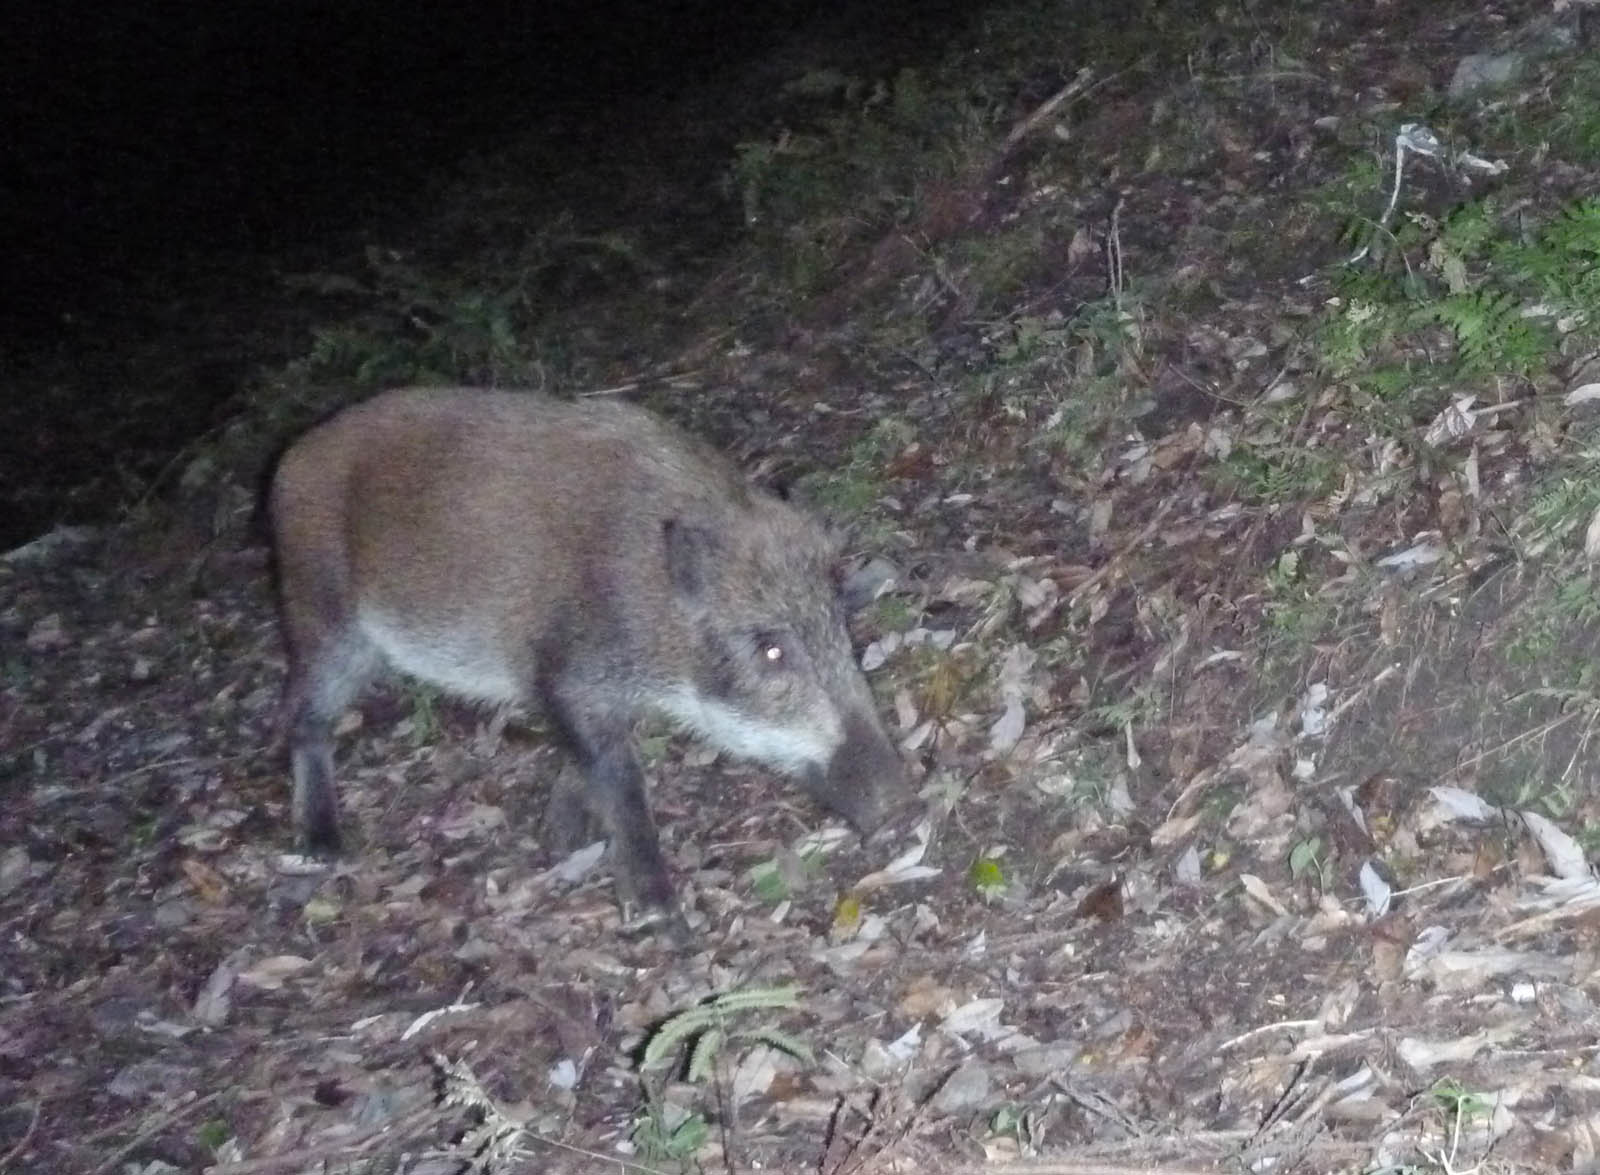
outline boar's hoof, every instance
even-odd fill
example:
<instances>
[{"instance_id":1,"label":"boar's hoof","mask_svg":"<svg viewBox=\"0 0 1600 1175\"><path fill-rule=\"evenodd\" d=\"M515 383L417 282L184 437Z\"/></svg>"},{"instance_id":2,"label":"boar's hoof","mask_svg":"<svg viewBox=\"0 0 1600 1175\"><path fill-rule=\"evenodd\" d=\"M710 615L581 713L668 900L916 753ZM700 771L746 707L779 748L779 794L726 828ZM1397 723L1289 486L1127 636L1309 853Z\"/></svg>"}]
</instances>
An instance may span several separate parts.
<instances>
[{"instance_id":1,"label":"boar's hoof","mask_svg":"<svg viewBox=\"0 0 1600 1175\"><path fill-rule=\"evenodd\" d=\"M337 824L319 824L298 833L295 838L295 850L305 856L329 862L340 855L343 847L343 840Z\"/></svg>"},{"instance_id":2,"label":"boar's hoof","mask_svg":"<svg viewBox=\"0 0 1600 1175\"><path fill-rule=\"evenodd\" d=\"M622 919L624 931L633 934L648 932L661 932L675 947L683 948L692 944L694 937L686 919L676 905L642 907L631 901L622 903Z\"/></svg>"},{"instance_id":3,"label":"boar's hoof","mask_svg":"<svg viewBox=\"0 0 1600 1175\"><path fill-rule=\"evenodd\" d=\"M914 795L892 805L882 814L876 827L862 833L862 841L866 844L882 844L907 832L926 812L925 804Z\"/></svg>"}]
</instances>

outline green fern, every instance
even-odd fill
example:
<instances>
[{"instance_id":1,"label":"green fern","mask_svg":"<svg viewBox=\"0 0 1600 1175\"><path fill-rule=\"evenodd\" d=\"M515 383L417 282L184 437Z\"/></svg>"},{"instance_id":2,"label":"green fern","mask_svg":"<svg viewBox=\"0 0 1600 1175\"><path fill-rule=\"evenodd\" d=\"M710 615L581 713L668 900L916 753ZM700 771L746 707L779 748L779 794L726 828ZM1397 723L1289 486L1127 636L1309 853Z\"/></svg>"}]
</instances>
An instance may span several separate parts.
<instances>
[{"instance_id":1,"label":"green fern","mask_svg":"<svg viewBox=\"0 0 1600 1175\"><path fill-rule=\"evenodd\" d=\"M1463 372L1473 374L1505 372L1526 376L1547 359L1555 344L1547 327L1523 314L1524 300L1514 293L1503 289L1480 289L1453 294L1417 307L1413 317L1414 324L1440 323L1451 330L1457 343L1457 363Z\"/></svg>"},{"instance_id":2,"label":"green fern","mask_svg":"<svg viewBox=\"0 0 1600 1175\"><path fill-rule=\"evenodd\" d=\"M1481 259L1502 232L1494 203L1489 200L1471 202L1458 209L1445 219L1435 240L1439 247L1466 263Z\"/></svg>"},{"instance_id":3,"label":"green fern","mask_svg":"<svg viewBox=\"0 0 1600 1175\"><path fill-rule=\"evenodd\" d=\"M1512 263L1523 278L1535 285L1541 296L1561 313L1592 322L1600 308L1600 199L1589 198L1575 202L1543 229L1535 246L1517 248Z\"/></svg>"},{"instance_id":4,"label":"green fern","mask_svg":"<svg viewBox=\"0 0 1600 1175\"><path fill-rule=\"evenodd\" d=\"M641 1067L646 1070L661 1068L687 1043L690 1047L687 1075L690 1081L698 1081L709 1075L723 1044L730 1040L745 1040L768 1044L808 1064L815 1062L812 1050L802 1041L768 1025L736 1030L730 1029L729 1022L735 1016L753 1012L791 1009L797 1006L801 990L797 985L746 989L719 994L701 1004L668 1017L647 1043Z\"/></svg>"}]
</instances>

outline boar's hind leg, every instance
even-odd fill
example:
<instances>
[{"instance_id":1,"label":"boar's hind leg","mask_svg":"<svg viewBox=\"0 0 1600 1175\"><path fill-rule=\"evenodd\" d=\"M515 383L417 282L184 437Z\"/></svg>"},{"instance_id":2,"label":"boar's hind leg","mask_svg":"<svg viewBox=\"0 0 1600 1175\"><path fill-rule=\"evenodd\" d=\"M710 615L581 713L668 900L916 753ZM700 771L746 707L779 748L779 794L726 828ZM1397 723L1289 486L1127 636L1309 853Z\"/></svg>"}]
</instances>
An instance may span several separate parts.
<instances>
[{"instance_id":1,"label":"boar's hind leg","mask_svg":"<svg viewBox=\"0 0 1600 1175\"><path fill-rule=\"evenodd\" d=\"M284 706L293 780L293 808L297 847L304 852L332 854L340 848L337 794L333 771L332 734L334 723L379 667L379 655L373 647L353 631L337 636L328 636L292 643L291 665Z\"/></svg>"},{"instance_id":2,"label":"boar's hind leg","mask_svg":"<svg viewBox=\"0 0 1600 1175\"><path fill-rule=\"evenodd\" d=\"M570 854L605 836L604 831L600 829L590 808L587 780L577 766L571 762L563 764L553 785L545 808L543 830L549 844L556 853Z\"/></svg>"},{"instance_id":3,"label":"boar's hind leg","mask_svg":"<svg viewBox=\"0 0 1600 1175\"><path fill-rule=\"evenodd\" d=\"M647 801L643 773L630 745L630 723L618 720L584 721L575 719L571 708L557 704L550 708L577 757L584 777L587 809L596 818L610 841L619 900L627 923L637 925L661 923L672 938L683 943L689 936L687 924L680 913ZM550 811L556 822L567 827L555 831L570 836L572 825L583 823L576 811L580 801L572 794L568 783L559 783Z\"/></svg>"}]
</instances>

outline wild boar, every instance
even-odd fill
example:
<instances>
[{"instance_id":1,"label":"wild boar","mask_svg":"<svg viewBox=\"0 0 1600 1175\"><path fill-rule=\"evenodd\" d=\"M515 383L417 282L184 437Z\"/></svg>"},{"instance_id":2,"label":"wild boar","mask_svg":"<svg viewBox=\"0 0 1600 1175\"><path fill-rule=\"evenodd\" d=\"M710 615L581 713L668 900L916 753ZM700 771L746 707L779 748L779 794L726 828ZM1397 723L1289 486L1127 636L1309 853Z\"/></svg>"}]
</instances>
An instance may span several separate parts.
<instances>
[{"instance_id":1,"label":"wild boar","mask_svg":"<svg viewBox=\"0 0 1600 1175\"><path fill-rule=\"evenodd\" d=\"M866 835L898 801L904 769L852 651L838 590L837 550L823 526L794 505L751 484L717 452L640 408L598 399L573 404L525 392L409 389L382 394L320 423L286 451L274 474L268 500L289 669L284 698L297 841L303 851L336 852L339 836L332 754L332 724L376 673L388 666L470 700L540 704L575 757L585 779L577 802L557 789L550 820L566 844L591 816L610 840L619 899L630 923L664 922L675 938L686 934L649 808L630 734L642 711L659 711L716 748L798 777L813 796Z\"/></svg>"}]
</instances>

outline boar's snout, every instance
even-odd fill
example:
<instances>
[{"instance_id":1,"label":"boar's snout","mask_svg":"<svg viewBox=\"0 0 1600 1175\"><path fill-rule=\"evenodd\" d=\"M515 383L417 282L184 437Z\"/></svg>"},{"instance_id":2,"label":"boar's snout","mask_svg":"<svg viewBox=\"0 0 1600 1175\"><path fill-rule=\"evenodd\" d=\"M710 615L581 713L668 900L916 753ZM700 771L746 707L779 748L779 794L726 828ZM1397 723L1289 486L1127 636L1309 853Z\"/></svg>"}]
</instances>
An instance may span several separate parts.
<instances>
[{"instance_id":1,"label":"boar's snout","mask_svg":"<svg viewBox=\"0 0 1600 1175\"><path fill-rule=\"evenodd\" d=\"M874 717L851 715L845 719L843 741L834 752L825 769L817 768L810 778L811 789L824 805L846 820L863 837L870 835L900 810L910 797L905 766L897 750Z\"/></svg>"}]
</instances>

